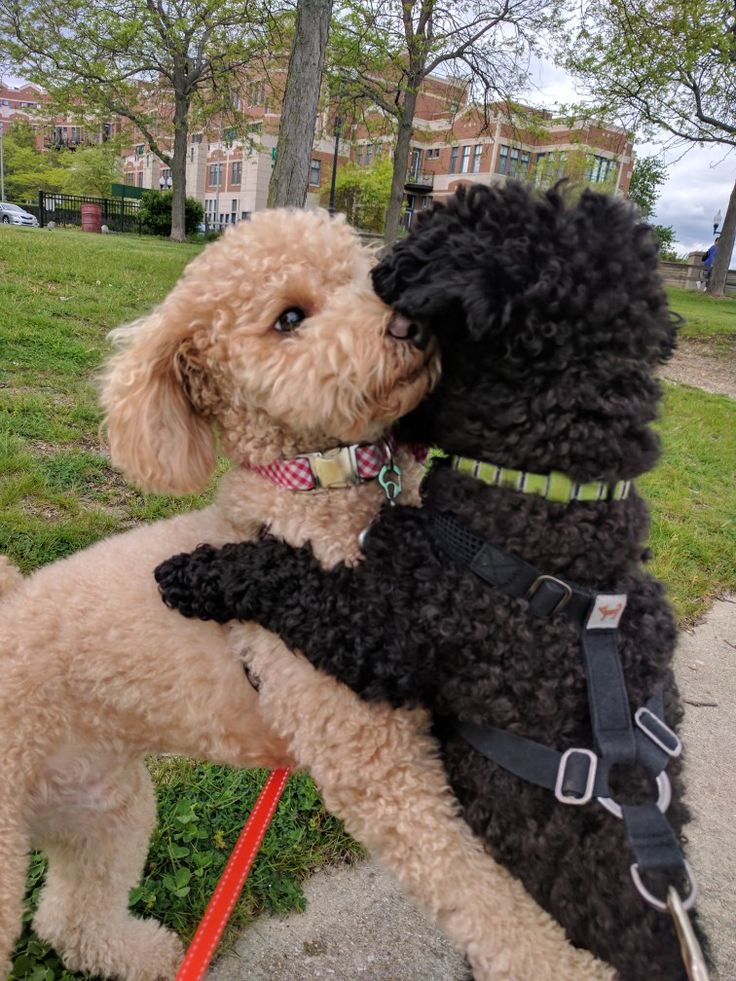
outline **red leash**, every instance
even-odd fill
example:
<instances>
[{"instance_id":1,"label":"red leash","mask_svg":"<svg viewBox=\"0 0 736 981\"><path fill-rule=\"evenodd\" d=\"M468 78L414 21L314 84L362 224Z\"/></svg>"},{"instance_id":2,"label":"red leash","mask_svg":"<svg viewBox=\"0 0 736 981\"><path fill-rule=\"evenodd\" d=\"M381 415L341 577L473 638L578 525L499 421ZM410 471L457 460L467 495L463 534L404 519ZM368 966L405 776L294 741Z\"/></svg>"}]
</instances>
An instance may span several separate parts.
<instances>
[{"instance_id":1,"label":"red leash","mask_svg":"<svg viewBox=\"0 0 736 981\"><path fill-rule=\"evenodd\" d=\"M176 976L176 981L201 981L207 970L236 902L240 895L259 848L273 816L289 776L289 769L275 769L268 777L229 858Z\"/></svg>"}]
</instances>

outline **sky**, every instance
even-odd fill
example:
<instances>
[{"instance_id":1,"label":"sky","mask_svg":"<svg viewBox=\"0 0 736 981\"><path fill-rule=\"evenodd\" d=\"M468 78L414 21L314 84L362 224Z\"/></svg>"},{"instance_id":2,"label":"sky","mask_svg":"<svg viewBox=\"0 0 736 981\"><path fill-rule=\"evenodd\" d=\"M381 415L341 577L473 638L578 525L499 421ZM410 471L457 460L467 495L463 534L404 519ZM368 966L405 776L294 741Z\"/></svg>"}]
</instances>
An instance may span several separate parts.
<instances>
[{"instance_id":1,"label":"sky","mask_svg":"<svg viewBox=\"0 0 736 981\"><path fill-rule=\"evenodd\" d=\"M680 254L696 250L705 250L713 241L713 219L718 211L725 218L730 193L736 180L736 153L725 154L726 147L694 147L683 154L683 150L664 152L663 160L668 166L667 181L661 186L653 220L656 224L672 225L675 231L676 241L675 250ZM580 92L576 91L573 81L566 73L549 62L538 60L532 64L532 77L535 88L532 101L550 107L580 101ZM661 145L635 141L635 154L644 156L661 154ZM731 265L736 261L736 248Z\"/></svg>"},{"instance_id":2,"label":"sky","mask_svg":"<svg viewBox=\"0 0 736 981\"><path fill-rule=\"evenodd\" d=\"M717 212L725 216L730 193L736 178L736 153L725 154L724 147L694 147L683 154L683 150L663 152L663 160L668 166L668 177L661 189L654 216L654 223L673 226L676 238L675 250L681 255L696 250L705 251L713 241L713 219ZM533 97L530 101L552 108L561 104L568 104L581 100L572 80L565 72L548 61L534 59L532 66ZM662 153L660 145L636 141L635 153L642 155ZM5 81L18 85L19 79L5 75ZM736 249L730 266L736 265Z\"/></svg>"}]
</instances>

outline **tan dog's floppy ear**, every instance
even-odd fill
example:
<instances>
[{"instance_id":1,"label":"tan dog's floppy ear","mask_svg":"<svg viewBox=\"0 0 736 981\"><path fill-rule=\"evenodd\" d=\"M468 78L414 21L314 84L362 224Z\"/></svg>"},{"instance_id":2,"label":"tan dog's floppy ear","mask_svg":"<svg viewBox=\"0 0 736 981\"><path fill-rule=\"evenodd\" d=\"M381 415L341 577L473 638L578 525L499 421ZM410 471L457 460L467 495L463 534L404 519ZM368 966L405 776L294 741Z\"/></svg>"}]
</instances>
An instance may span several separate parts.
<instances>
[{"instance_id":1,"label":"tan dog's floppy ear","mask_svg":"<svg viewBox=\"0 0 736 981\"><path fill-rule=\"evenodd\" d=\"M150 315L111 332L110 337L121 350L109 360L103 378L102 401L113 463L120 468L131 481L145 490L174 493L188 493L203 490L216 464L216 444L211 425L196 412L189 398L186 378L189 360L193 355L190 332L177 316L176 306L165 304Z\"/></svg>"}]
</instances>

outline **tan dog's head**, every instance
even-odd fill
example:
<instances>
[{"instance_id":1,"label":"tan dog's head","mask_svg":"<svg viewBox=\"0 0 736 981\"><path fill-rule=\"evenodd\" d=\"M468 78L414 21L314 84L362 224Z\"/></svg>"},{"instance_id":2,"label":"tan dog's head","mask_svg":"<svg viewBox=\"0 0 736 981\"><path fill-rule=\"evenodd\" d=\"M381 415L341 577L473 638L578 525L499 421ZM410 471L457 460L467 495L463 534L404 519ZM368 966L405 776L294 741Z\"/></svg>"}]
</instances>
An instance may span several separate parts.
<instances>
[{"instance_id":1,"label":"tan dog's head","mask_svg":"<svg viewBox=\"0 0 736 981\"><path fill-rule=\"evenodd\" d=\"M211 475L217 457L214 427L220 432L222 452L234 461L267 464L279 458L344 443L372 441L420 401L437 378L438 368L434 342L421 328L396 315L375 296L368 277L373 258L352 229L340 218L330 219L326 212L275 210L257 213L250 222L239 223L192 261L172 293L148 316L111 333L120 349L106 367L102 396L113 461L130 479L146 489L182 493L200 490Z\"/></svg>"}]
</instances>

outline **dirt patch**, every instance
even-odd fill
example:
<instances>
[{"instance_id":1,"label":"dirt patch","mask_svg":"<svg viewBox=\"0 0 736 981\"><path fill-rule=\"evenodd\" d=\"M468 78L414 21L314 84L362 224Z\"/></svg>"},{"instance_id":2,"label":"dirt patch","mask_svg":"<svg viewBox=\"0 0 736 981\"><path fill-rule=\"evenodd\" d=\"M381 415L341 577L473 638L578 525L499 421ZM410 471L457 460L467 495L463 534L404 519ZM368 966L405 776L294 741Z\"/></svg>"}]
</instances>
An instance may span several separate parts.
<instances>
[{"instance_id":1,"label":"dirt patch","mask_svg":"<svg viewBox=\"0 0 736 981\"><path fill-rule=\"evenodd\" d=\"M58 522L69 515L61 508L47 502L39 503L29 498L25 498L20 506L23 513L32 517L39 517L50 522Z\"/></svg>"},{"instance_id":2,"label":"dirt patch","mask_svg":"<svg viewBox=\"0 0 736 981\"><path fill-rule=\"evenodd\" d=\"M687 384L715 394L722 394L736 399L736 348L729 354L724 355L720 349L717 354L708 344L683 339L679 342L677 352L671 361L661 369L662 378L672 381Z\"/></svg>"}]
</instances>

